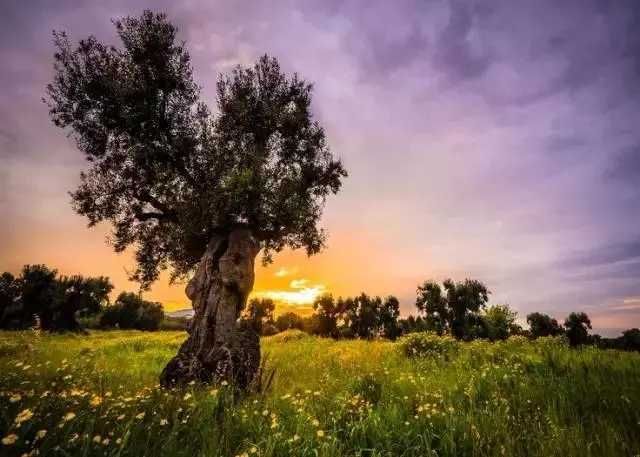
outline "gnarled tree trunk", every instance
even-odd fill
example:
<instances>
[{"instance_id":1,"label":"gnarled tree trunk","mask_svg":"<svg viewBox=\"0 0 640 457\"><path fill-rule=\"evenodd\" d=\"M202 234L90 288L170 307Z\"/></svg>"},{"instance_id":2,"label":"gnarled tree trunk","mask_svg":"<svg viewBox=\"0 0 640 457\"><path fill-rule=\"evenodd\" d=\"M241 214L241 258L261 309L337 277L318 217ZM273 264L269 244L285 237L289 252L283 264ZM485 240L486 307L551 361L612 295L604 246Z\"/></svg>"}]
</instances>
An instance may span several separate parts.
<instances>
[{"instance_id":1,"label":"gnarled tree trunk","mask_svg":"<svg viewBox=\"0 0 640 457\"><path fill-rule=\"evenodd\" d=\"M237 229L225 237L217 237L211 240L193 277L186 287L186 294L191 299L195 314L190 326L188 339L181 346L177 355L167 364L160 377L160 384L166 387L186 384L192 381L206 383L227 381L242 389L247 388L257 374L260 362L259 336L250 327L237 323L254 283L254 262L260 247L248 229Z\"/></svg>"}]
</instances>

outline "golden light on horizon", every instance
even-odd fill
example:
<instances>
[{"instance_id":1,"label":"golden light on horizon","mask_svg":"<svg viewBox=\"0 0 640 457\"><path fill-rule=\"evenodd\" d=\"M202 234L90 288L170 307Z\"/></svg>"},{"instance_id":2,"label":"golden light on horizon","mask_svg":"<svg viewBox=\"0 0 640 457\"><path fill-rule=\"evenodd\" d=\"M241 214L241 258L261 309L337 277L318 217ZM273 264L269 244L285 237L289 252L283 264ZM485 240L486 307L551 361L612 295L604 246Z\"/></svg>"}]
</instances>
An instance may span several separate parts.
<instances>
[{"instance_id":1,"label":"golden light on horizon","mask_svg":"<svg viewBox=\"0 0 640 457\"><path fill-rule=\"evenodd\" d=\"M327 288L323 285L318 284L308 287L294 288L290 290L256 290L251 295L252 297L261 298L269 298L279 303L283 303L287 305L311 305L317 297L321 295ZM306 283L306 280L301 280Z\"/></svg>"}]
</instances>

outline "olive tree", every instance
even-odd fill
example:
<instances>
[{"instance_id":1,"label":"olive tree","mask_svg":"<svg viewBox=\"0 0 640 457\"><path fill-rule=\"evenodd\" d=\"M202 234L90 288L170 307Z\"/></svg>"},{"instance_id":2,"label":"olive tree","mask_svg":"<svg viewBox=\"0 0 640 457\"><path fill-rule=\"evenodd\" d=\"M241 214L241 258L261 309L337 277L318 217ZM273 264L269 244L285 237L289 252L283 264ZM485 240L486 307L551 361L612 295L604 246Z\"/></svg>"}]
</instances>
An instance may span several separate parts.
<instances>
[{"instance_id":1,"label":"olive tree","mask_svg":"<svg viewBox=\"0 0 640 457\"><path fill-rule=\"evenodd\" d=\"M194 82L190 58L184 43L177 40L177 30L164 15L145 11L142 15L114 21L121 46L105 45L92 36L73 46L64 31L55 33L55 74L46 98L54 124L68 131L88 160L89 169L82 173L79 187L71 194L75 211L87 217L90 226L104 221L112 223L111 241L116 251L133 248L137 265L131 276L147 289L166 268L173 279L190 278L185 291L196 309L189 336L160 376L162 385L233 380L240 389L249 385L259 367L259 341L255 332L236 323L254 283L254 260L261 250L266 263L282 248L304 248L309 255L319 252L324 245L325 234L318 226L326 197L339 191L346 169L330 152L323 129L311 113L312 85L296 75L285 75L274 57L262 56L253 67L238 67L218 79L215 111L210 110L200 99L200 87Z\"/></svg>"}]
</instances>

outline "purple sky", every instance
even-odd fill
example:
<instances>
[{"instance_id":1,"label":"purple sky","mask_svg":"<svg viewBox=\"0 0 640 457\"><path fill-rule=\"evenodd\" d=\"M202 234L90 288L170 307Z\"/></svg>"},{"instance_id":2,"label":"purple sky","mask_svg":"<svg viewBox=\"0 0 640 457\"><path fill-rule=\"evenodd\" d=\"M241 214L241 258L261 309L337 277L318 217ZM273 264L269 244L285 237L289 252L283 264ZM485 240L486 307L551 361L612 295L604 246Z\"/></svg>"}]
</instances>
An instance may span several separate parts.
<instances>
[{"instance_id":1,"label":"purple sky","mask_svg":"<svg viewBox=\"0 0 640 457\"><path fill-rule=\"evenodd\" d=\"M342 192L328 202L324 222L331 235L326 257L349 266L339 269L341 278L315 277L339 292L368 291L399 296L405 311L412 309L417 282L430 277L479 278L490 286L493 302L507 301L523 315L536 309L562 318L571 310L587 311L598 329L640 326L640 125L640 2L600 0L311 2L167 1L7 1L0 16L0 161L0 271L43 260L81 269L88 246L105 253L103 234L87 231L83 220L72 213L66 192L73 189L85 162L70 140L51 125L41 98L52 73L52 29L66 29L74 41L91 34L117 45L110 18L138 14L145 8L166 11L188 46L205 100L212 106L216 75L238 64L249 64L265 52L277 57L286 71L295 71L315 83L314 111L327 130L332 150L342 158L350 173ZM103 269L121 272L123 261L105 254Z\"/></svg>"}]
</instances>

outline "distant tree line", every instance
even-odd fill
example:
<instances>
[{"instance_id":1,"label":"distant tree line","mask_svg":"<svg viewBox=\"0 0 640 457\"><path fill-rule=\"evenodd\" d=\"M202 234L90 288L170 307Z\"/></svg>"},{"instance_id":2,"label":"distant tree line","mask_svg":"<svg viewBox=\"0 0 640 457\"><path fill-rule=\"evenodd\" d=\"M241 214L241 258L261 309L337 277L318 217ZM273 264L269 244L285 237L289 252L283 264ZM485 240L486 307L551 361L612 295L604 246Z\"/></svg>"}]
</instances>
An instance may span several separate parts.
<instances>
[{"instance_id":1,"label":"distant tree line","mask_svg":"<svg viewBox=\"0 0 640 457\"><path fill-rule=\"evenodd\" d=\"M7 271L0 276L0 328L17 330L32 328L37 328L48 331L78 331L82 329L80 321L92 318L101 328L127 328L145 330L157 330L165 316L161 304L147 301L134 293L122 292L112 305L108 297L114 287L108 277L85 277L80 275L66 276L58 275L58 271L43 265L25 265L17 277Z\"/></svg>"},{"instance_id":2,"label":"distant tree line","mask_svg":"<svg viewBox=\"0 0 640 457\"><path fill-rule=\"evenodd\" d=\"M591 321L584 312L570 313L562 324L547 314L536 312L527 315L526 320L530 329L523 329L517 322L517 313L506 304L488 305L490 292L482 282L469 279L459 283L449 279L440 284L433 281L426 281L417 288L416 308L418 313L404 318L399 317L399 300L393 296L383 298L362 293L356 297L336 298L329 294L318 297L313 304L314 313L306 318L290 311L275 318L275 302L270 299L251 299L242 317L261 335L270 335L290 329L298 329L314 335L336 338L383 338L394 339L402 335L415 332L433 332L440 335L449 334L460 340L487 339L491 341L504 340L513 335L521 335L532 339L549 336L565 336L571 346L595 345L599 347L629 350L640 350L640 329L629 329L618 338L603 338L598 335L590 335Z\"/></svg>"},{"instance_id":3,"label":"distant tree line","mask_svg":"<svg viewBox=\"0 0 640 457\"><path fill-rule=\"evenodd\" d=\"M571 346L594 345L603 348L640 351L640 329L634 328L624 331L619 338L606 338L588 332L593 328L588 315L583 312L571 312L562 324L547 314L534 311L525 317L530 329L523 329L517 322L517 313L506 304L488 305L490 292L482 282L470 279L460 282L447 279L440 284L434 281L426 281L417 287L416 314L400 319L400 302L395 296L379 297L362 293L354 297L336 298L329 293L318 297L313 304L313 314L303 317L290 311L275 317L276 302L267 298L252 298L241 316L244 322L260 334L266 336L291 329L297 329L315 335L334 338L384 338L393 340L402 335L415 332L432 332L442 335L447 334L461 340L486 339L493 341L503 340L513 335L521 335L532 339L550 336L565 336ZM184 321L167 318L160 303L146 301L138 293L122 292L112 304L108 298L114 287L107 277L62 276L45 265L25 265L17 277L7 272L0 275L0 329L24 329L36 327L50 331L81 331L81 322L89 320L98 328L157 330L161 328L184 329L188 324Z\"/></svg>"}]
</instances>

